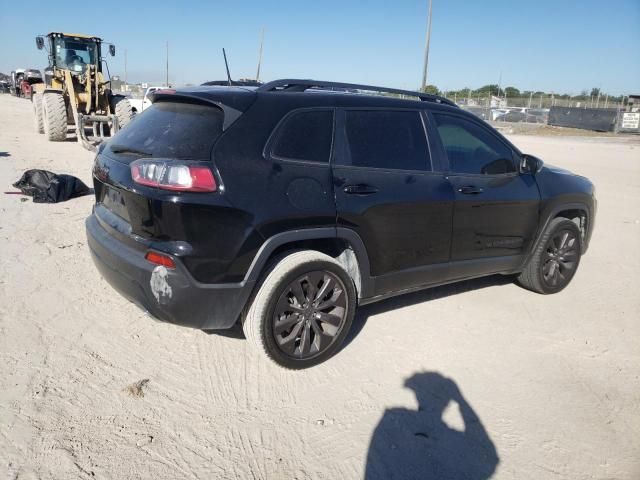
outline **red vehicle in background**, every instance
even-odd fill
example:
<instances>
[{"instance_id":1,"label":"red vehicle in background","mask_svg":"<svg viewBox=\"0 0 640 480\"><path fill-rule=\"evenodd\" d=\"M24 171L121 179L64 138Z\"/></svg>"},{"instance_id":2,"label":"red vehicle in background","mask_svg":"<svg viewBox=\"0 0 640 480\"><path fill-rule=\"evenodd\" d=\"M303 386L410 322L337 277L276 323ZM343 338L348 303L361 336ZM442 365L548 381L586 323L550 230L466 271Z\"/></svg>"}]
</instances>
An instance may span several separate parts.
<instances>
[{"instance_id":1,"label":"red vehicle in background","mask_svg":"<svg viewBox=\"0 0 640 480\"><path fill-rule=\"evenodd\" d=\"M12 80L11 93L16 96L31 99L33 94L33 85L37 83L43 83L43 78L41 72L35 69L19 69L11 72Z\"/></svg>"}]
</instances>

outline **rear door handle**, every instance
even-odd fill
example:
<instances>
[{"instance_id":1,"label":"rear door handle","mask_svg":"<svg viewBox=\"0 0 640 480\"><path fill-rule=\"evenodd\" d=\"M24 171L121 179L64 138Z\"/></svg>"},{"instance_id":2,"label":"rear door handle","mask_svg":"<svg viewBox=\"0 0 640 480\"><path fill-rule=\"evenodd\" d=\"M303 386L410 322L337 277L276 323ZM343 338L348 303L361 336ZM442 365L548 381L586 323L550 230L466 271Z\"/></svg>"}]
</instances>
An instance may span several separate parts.
<instances>
[{"instance_id":1,"label":"rear door handle","mask_svg":"<svg viewBox=\"0 0 640 480\"><path fill-rule=\"evenodd\" d=\"M470 195L483 193L483 189L481 187L473 186L464 186L459 188L458 187L458 192L464 194Z\"/></svg>"},{"instance_id":2,"label":"rear door handle","mask_svg":"<svg viewBox=\"0 0 640 480\"><path fill-rule=\"evenodd\" d=\"M348 194L366 195L373 194L378 192L377 188L373 186L365 184L357 184L355 185L348 185L344 187L344 192Z\"/></svg>"}]
</instances>

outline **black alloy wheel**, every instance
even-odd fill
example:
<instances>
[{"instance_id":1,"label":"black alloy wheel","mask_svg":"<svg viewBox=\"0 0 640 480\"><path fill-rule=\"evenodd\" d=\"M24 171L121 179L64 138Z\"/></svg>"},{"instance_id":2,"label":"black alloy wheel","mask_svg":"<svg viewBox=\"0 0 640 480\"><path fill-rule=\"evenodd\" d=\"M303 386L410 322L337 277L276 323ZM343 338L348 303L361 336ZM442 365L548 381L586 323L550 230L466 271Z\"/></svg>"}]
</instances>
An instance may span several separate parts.
<instances>
[{"instance_id":1,"label":"black alloy wheel","mask_svg":"<svg viewBox=\"0 0 640 480\"><path fill-rule=\"evenodd\" d=\"M255 294L242 318L243 330L248 341L260 352L281 367L295 370L308 368L323 362L337 353L349 332L357 306L357 293L353 279L335 258L315 250L301 250L283 254L273 259L257 285Z\"/></svg>"},{"instance_id":2,"label":"black alloy wheel","mask_svg":"<svg viewBox=\"0 0 640 480\"><path fill-rule=\"evenodd\" d=\"M552 294L560 292L569 284L578 269L582 252L582 246L581 231L575 221L562 217L556 217L550 221L535 248L526 266L517 278L518 283L525 288L541 294Z\"/></svg>"},{"instance_id":3,"label":"black alloy wheel","mask_svg":"<svg viewBox=\"0 0 640 480\"><path fill-rule=\"evenodd\" d=\"M580 242L576 235L575 231L567 229L562 229L555 232L548 242L546 247L544 260L541 265L542 271L542 277L547 286L554 288L562 287L570 280L574 273L578 263Z\"/></svg>"},{"instance_id":4,"label":"black alloy wheel","mask_svg":"<svg viewBox=\"0 0 640 480\"><path fill-rule=\"evenodd\" d=\"M347 304L346 289L342 280L332 272L316 270L304 274L296 278L285 287L280 295L274 310L272 332L277 345L283 354L298 359L309 359L321 354L327 350L336 340L345 324L347 313Z\"/></svg>"}]
</instances>

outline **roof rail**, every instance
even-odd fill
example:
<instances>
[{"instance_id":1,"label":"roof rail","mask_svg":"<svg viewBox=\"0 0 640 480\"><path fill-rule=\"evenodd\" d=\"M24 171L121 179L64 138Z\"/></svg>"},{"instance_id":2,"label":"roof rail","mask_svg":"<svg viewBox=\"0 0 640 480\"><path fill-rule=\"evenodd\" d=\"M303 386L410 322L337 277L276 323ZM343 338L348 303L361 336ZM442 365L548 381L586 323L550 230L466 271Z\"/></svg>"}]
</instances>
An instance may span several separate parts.
<instances>
[{"instance_id":1,"label":"roof rail","mask_svg":"<svg viewBox=\"0 0 640 480\"><path fill-rule=\"evenodd\" d=\"M426 101L444 104L458 107L453 101L440 96L414 91L358 84L312 80L308 79L281 79L266 83L259 87L256 91L263 92L284 91L289 92L303 92L308 89L314 88L321 89L335 89L358 90L405 95L419 98L422 101Z\"/></svg>"}]
</instances>

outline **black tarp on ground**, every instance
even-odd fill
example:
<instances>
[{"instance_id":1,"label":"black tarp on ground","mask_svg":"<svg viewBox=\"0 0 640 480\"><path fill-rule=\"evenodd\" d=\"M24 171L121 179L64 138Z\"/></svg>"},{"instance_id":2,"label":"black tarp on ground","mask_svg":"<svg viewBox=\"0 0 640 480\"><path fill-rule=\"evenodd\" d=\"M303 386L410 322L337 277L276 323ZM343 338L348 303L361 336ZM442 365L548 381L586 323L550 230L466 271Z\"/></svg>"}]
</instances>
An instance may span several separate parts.
<instances>
[{"instance_id":1,"label":"black tarp on ground","mask_svg":"<svg viewBox=\"0 0 640 480\"><path fill-rule=\"evenodd\" d=\"M85 195L90 193L89 188L79 179L73 176L64 174L56 174L50 171L33 169L25 172L19 180L13 186L21 190L23 194L32 196L35 203L55 203L64 201L73 198Z\"/></svg>"},{"instance_id":2,"label":"black tarp on ground","mask_svg":"<svg viewBox=\"0 0 640 480\"><path fill-rule=\"evenodd\" d=\"M551 107L549 114L548 125L600 131L614 131L616 123L618 111L615 109L589 108L559 107Z\"/></svg>"}]
</instances>

